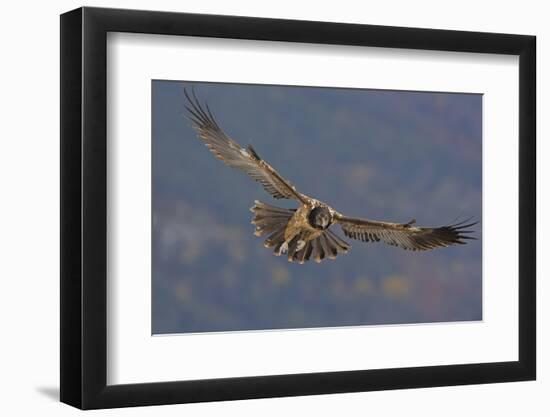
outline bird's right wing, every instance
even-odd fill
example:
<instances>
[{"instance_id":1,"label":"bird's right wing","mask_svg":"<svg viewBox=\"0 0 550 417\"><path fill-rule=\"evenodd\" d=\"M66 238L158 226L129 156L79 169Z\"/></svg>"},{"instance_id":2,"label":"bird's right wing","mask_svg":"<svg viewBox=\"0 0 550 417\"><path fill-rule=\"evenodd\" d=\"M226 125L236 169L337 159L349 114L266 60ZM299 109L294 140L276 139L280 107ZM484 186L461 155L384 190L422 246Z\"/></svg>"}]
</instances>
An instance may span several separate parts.
<instances>
[{"instance_id":1,"label":"bird's right wing","mask_svg":"<svg viewBox=\"0 0 550 417\"><path fill-rule=\"evenodd\" d=\"M277 199L295 199L305 204L307 198L297 191L295 187L281 176L278 172L259 156L251 146L244 148L224 133L215 120L207 104L204 109L193 92L191 97L185 89L185 95L189 104L185 106L188 112L188 116L197 131L199 138L203 140L212 153L230 167L237 168L245 172L253 179L261 184L267 192Z\"/></svg>"}]
</instances>

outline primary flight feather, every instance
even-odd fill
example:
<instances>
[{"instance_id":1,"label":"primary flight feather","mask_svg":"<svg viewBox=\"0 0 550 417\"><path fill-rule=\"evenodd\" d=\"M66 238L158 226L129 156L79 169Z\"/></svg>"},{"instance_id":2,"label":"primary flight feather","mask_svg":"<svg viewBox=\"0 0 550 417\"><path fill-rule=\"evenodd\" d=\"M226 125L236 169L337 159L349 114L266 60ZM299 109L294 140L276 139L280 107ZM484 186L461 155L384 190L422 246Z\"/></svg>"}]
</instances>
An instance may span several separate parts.
<instances>
[{"instance_id":1,"label":"primary flight feather","mask_svg":"<svg viewBox=\"0 0 550 417\"><path fill-rule=\"evenodd\" d=\"M347 237L367 242L382 242L408 250L421 251L461 244L470 239L476 239L468 235L473 232L467 229L478 223L465 221L441 227L415 227L415 220L405 223L392 223L345 216L326 204L297 191L296 187L285 179L250 146L243 148L220 128L207 104L202 105L193 91L191 95L183 90L188 102L186 108L190 119L199 136L215 156L229 166L243 171L260 184L275 199L291 199L301 203L297 209L279 208L256 200L251 210L254 214L252 222L256 227L255 234L259 236L267 236L264 245L273 249L276 256L287 254L288 260L303 263L311 259L320 262L326 258L334 259L340 253L346 253L351 246L328 228L337 223Z\"/></svg>"}]
</instances>

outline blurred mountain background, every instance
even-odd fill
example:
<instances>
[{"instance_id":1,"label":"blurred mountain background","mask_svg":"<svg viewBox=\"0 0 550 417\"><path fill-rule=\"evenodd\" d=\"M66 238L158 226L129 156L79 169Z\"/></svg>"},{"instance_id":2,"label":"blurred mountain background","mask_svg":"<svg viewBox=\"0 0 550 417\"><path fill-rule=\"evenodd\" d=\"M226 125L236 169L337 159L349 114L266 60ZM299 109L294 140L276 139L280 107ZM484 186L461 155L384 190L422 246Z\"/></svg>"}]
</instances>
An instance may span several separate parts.
<instances>
[{"instance_id":1,"label":"blurred mountain background","mask_svg":"<svg viewBox=\"0 0 550 417\"><path fill-rule=\"evenodd\" d=\"M293 264L263 247L263 239L255 236L249 209L256 199L278 206L297 207L294 202L272 199L258 183L214 158L195 133L185 115L183 88L193 86L199 99L207 101L221 127L241 145L252 144L258 153L301 191L333 206L348 215L398 222L416 218L419 226L438 226L448 224L458 217L482 219L482 95L473 94L439 93L162 81L152 82L153 216L152 334L459 321L482 320L482 255L481 224L475 227L478 240L465 245L424 252L411 252L384 245L344 239L352 244L352 251L333 260ZM331 229L343 237L338 226Z\"/></svg>"}]
</instances>

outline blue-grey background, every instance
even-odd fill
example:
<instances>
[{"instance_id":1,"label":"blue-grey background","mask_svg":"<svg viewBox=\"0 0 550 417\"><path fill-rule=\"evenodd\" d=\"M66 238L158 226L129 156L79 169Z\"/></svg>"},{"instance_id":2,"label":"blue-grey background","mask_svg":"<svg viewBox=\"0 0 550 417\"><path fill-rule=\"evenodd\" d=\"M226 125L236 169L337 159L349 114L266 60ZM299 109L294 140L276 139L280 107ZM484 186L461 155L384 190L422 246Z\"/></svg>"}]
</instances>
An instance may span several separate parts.
<instances>
[{"instance_id":1,"label":"blue-grey background","mask_svg":"<svg viewBox=\"0 0 550 417\"><path fill-rule=\"evenodd\" d=\"M263 247L263 239L255 236L249 209L255 199L286 207L296 207L294 202L272 199L258 183L214 158L195 133L185 116L183 88L194 86L197 96L207 101L221 127L241 145L252 144L258 153L301 191L334 206L341 213L403 223L414 217L421 226L446 225L458 216L481 219L482 191L482 95L209 83L197 83L154 80L152 84L153 210L152 330L153 334L196 332L479 320L482 316L481 225L475 226L478 240L465 245L425 252L411 252L384 245L348 240L353 246L349 253L321 263L292 264ZM331 228L343 237L338 226Z\"/></svg>"}]
</instances>

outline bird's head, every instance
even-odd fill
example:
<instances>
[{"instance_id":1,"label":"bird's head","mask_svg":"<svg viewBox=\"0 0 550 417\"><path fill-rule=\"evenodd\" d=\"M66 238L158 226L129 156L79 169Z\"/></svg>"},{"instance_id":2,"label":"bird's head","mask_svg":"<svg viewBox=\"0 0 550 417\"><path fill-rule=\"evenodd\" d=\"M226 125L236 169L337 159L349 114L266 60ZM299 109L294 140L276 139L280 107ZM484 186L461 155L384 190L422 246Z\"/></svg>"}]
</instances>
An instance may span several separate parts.
<instances>
[{"instance_id":1,"label":"bird's head","mask_svg":"<svg viewBox=\"0 0 550 417\"><path fill-rule=\"evenodd\" d=\"M332 217L330 211L325 207L316 207L309 212L308 220L311 226L317 229L324 230L328 228L332 222Z\"/></svg>"}]
</instances>

